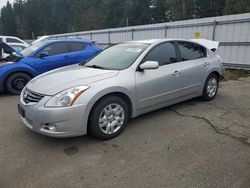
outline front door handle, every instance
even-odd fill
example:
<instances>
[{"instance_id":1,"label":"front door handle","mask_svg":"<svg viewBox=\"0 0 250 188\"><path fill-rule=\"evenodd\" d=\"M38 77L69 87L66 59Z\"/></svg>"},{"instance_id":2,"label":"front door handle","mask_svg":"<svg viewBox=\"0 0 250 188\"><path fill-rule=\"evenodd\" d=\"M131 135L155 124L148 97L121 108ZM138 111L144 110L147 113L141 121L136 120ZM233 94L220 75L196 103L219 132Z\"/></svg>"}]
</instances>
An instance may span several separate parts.
<instances>
[{"instance_id":1,"label":"front door handle","mask_svg":"<svg viewBox=\"0 0 250 188\"><path fill-rule=\"evenodd\" d=\"M202 65L207 66L211 65L210 64L209 62L206 62Z\"/></svg>"},{"instance_id":2,"label":"front door handle","mask_svg":"<svg viewBox=\"0 0 250 188\"><path fill-rule=\"evenodd\" d=\"M176 71L178 70L174 71L174 73L172 74L175 78L176 77L180 76L180 71Z\"/></svg>"}]
</instances>

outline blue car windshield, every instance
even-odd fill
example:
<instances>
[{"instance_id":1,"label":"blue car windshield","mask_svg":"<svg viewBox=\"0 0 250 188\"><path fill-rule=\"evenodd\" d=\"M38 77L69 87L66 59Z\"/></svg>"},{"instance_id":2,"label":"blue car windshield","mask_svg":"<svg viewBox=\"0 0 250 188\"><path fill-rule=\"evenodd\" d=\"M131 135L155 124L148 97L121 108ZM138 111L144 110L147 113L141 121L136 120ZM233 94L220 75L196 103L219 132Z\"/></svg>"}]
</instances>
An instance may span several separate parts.
<instances>
[{"instance_id":1,"label":"blue car windshield","mask_svg":"<svg viewBox=\"0 0 250 188\"><path fill-rule=\"evenodd\" d=\"M122 70L127 68L131 66L134 62L149 45L150 44L136 43L127 43L123 44L119 44L108 48L92 59L84 66L89 67L106 69L117 70Z\"/></svg>"},{"instance_id":2,"label":"blue car windshield","mask_svg":"<svg viewBox=\"0 0 250 188\"><path fill-rule=\"evenodd\" d=\"M45 42L41 41L43 42L39 42L32 45L28 47L21 51L21 54L26 57L31 55L32 54L38 49L45 45L47 43Z\"/></svg>"}]
</instances>

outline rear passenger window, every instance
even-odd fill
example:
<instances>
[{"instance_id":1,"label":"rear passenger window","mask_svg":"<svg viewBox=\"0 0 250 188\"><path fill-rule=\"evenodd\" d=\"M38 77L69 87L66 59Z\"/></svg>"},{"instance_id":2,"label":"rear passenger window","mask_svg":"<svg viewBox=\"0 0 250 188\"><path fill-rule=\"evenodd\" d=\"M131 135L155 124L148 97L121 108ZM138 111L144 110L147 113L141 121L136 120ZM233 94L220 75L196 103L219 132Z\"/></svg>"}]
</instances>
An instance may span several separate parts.
<instances>
[{"instance_id":1,"label":"rear passenger window","mask_svg":"<svg viewBox=\"0 0 250 188\"><path fill-rule=\"evenodd\" d=\"M148 53L144 59L144 63L146 61L156 61L158 62L160 66L168 64L177 62L177 57L176 53L175 44L171 42L168 42L161 44L155 47Z\"/></svg>"},{"instance_id":2,"label":"rear passenger window","mask_svg":"<svg viewBox=\"0 0 250 188\"><path fill-rule=\"evenodd\" d=\"M22 42L16 39L12 38L6 38L6 42L9 43L22 43Z\"/></svg>"},{"instance_id":3,"label":"rear passenger window","mask_svg":"<svg viewBox=\"0 0 250 188\"><path fill-rule=\"evenodd\" d=\"M68 48L67 43L54 43L52 44L51 44L43 49L42 51L48 52L49 56L62 54L67 53L68 53Z\"/></svg>"},{"instance_id":4,"label":"rear passenger window","mask_svg":"<svg viewBox=\"0 0 250 188\"><path fill-rule=\"evenodd\" d=\"M197 44L189 42L183 42L179 41L178 43L180 50L181 55L181 59L182 61L193 60L201 58L207 57L206 50L205 48Z\"/></svg>"},{"instance_id":5,"label":"rear passenger window","mask_svg":"<svg viewBox=\"0 0 250 188\"><path fill-rule=\"evenodd\" d=\"M74 42L70 42L72 43L67 43L69 44L69 48L70 52L75 52L84 50L87 46L87 44L86 43Z\"/></svg>"}]
</instances>

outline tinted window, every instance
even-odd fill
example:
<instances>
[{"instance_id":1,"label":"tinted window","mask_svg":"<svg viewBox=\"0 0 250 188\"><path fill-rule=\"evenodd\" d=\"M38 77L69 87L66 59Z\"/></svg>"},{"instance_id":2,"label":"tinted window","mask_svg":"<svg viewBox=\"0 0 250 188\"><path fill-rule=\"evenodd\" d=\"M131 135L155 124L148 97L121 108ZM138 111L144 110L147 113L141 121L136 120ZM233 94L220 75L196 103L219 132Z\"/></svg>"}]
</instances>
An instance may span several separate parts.
<instances>
[{"instance_id":1,"label":"tinted window","mask_svg":"<svg viewBox=\"0 0 250 188\"><path fill-rule=\"evenodd\" d=\"M31 55L40 48L46 44L45 42L41 41L42 42L38 42L26 48L21 52L23 56L24 54L25 58L26 56L30 56Z\"/></svg>"},{"instance_id":2,"label":"tinted window","mask_svg":"<svg viewBox=\"0 0 250 188\"><path fill-rule=\"evenodd\" d=\"M75 52L84 50L87 46L87 44L86 43L74 42L70 42L72 43L67 43L69 44L69 48L70 52Z\"/></svg>"},{"instance_id":3,"label":"tinted window","mask_svg":"<svg viewBox=\"0 0 250 188\"><path fill-rule=\"evenodd\" d=\"M206 49L203 47L197 44L192 43L188 42L178 42L180 50L182 61L192 60L202 58L207 56L206 53Z\"/></svg>"},{"instance_id":4,"label":"tinted window","mask_svg":"<svg viewBox=\"0 0 250 188\"><path fill-rule=\"evenodd\" d=\"M167 42L159 45L155 47L148 53L144 59L144 63L146 61L158 61L159 65L164 65L177 62L177 57L176 53L175 44L171 42Z\"/></svg>"},{"instance_id":5,"label":"tinted window","mask_svg":"<svg viewBox=\"0 0 250 188\"><path fill-rule=\"evenodd\" d=\"M3 41L2 37L1 39L0 37L0 41Z\"/></svg>"},{"instance_id":6,"label":"tinted window","mask_svg":"<svg viewBox=\"0 0 250 188\"><path fill-rule=\"evenodd\" d=\"M6 41L8 43L22 43L22 42L16 39L12 38L7 38Z\"/></svg>"},{"instance_id":7,"label":"tinted window","mask_svg":"<svg viewBox=\"0 0 250 188\"><path fill-rule=\"evenodd\" d=\"M53 43L55 44L51 44L43 49L42 51L44 52L48 52L49 56L63 54L63 53L67 53L68 51L68 47L67 43Z\"/></svg>"}]
</instances>

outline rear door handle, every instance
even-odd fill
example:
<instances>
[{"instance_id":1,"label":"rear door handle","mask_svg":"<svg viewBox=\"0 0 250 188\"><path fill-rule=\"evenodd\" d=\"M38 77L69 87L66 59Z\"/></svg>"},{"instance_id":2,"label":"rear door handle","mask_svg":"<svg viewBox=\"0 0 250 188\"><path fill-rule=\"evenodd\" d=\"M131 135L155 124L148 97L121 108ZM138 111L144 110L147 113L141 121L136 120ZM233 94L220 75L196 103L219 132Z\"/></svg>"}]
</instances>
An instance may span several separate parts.
<instances>
[{"instance_id":1,"label":"rear door handle","mask_svg":"<svg viewBox=\"0 0 250 188\"><path fill-rule=\"evenodd\" d=\"M171 74L175 77L178 77L180 75L180 71L176 71L178 70L174 71L175 72Z\"/></svg>"},{"instance_id":2,"label":"rear door handle","mask_svg":"<svg viewBox=\"0 0 250 188\"><path fill-rule=\"evenodd\" d=\"M209 62L206 62L202 65L207 66L211 65L210 64Z\"/></svg>"}]
</instances>

